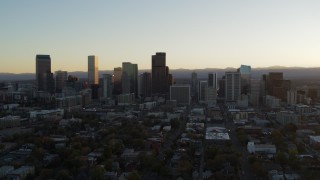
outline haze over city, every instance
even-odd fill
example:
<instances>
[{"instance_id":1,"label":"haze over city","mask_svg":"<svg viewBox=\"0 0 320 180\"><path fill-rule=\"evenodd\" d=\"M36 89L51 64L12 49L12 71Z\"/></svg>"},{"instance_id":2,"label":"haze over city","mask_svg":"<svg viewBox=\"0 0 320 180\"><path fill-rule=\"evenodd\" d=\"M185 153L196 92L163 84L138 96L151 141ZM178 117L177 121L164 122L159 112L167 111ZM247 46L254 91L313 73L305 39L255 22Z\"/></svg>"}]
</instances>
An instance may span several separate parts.
<instances>
[{"instance_id":1,"label":"haze over city","mask_svg":"<svg viewBox=\"0 0 320 180\"><path fill-rule=\"evenodd\" d=\"M35 66L34 62L36 54L50 54L52 59L52 70L86 71L87 56L93 54L99 56L99 70L109 70L121 66L121 62L130 61L138 64L140 69L151 69L150 56L157 51L167 52L167 64L172 69L184 68L188 69L237 67L243 64L249 64L253 67L265 67L277 65L283 66L320 67L320 35L320 16L320 1L302 1L290 0L278 1L274 0L266 1L203 1L199 2L188 0L168 1L148 1L61 1L1 1L0 6L0 21L1 25L0 38L0 59L1 63L0 72L23 73L35 72Z\"/></svg>"},{"instance_id":2,"label":"haze over city","mask_svg":"<svg viewBox=\"0 0 320 180\"><path fill-rule=\"evenodd\" d=\"M274 0L210 0L199 1L189 0L163 0L159 1L141 0L92 1L78 0L35 0L31 1L2 0L0 6L0 180L41 180L45 179L68 180L240 180L319 180L320 170L320 1Z\"/></svg>"}]
</instances>

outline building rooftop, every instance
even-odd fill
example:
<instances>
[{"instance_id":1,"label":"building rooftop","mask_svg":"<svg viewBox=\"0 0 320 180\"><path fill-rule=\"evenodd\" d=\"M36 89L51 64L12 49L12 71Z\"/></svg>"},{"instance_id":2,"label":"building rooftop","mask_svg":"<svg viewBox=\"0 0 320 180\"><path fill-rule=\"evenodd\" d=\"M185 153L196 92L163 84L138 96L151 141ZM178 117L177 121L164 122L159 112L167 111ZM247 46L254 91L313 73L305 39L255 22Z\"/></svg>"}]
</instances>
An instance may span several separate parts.
<instances>
[{"instance_id":1,"label":"building rooftop","mask_svg":"<svg viewBox=\"0 0 320 180\"><path fill-rule=\"evenodd\" d=\"M320 136L309 136L310 138L311 139L316 142L320 142Z\"/></svg>"},{"instance_id":2,"label":"building rooftop","mask_svg":"<svg viewBox=\"0 0 320 180\"><path fill-rule=\"evenodd\" d=\"M227 133L218 133L210 132L206 132L206 140L230 140L229 134Z\"/></svg>"},{"instance_id":3,"label":"building rooftop","mask_svg":"<svg viewBox=\"0 0 320 180\"><path fill-rule=\"evenodd\" d=\"M255 148L259 148L257 149L262 148L276 148L276 146L271 144L255 144Z\"/></svg>"}]
</instances>

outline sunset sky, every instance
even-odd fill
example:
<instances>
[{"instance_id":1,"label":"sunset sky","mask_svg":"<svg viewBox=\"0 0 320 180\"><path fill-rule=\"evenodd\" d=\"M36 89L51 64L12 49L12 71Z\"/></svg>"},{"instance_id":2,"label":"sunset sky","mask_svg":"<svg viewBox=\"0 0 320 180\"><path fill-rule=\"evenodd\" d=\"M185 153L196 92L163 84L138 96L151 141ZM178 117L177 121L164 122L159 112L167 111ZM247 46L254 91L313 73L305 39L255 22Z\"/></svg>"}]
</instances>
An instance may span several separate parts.
<instances>
[{"instance_id":1,"label":"sunset sky","mask_svg":"<svg viewBox=\"0 0 320 180\"><path fill-rule=\"evenodd\" d=\"M111 1L103 0L90 1L86 0L41 0L23 1L13 0L0 0L0 72L7 72L18 73L35 71L35 54L50 54L52 61L52 70L87 71L87 55L95 55L99 56L99 70L109 70L119 66L125 61L137 63L140 69L151 69L151 56L157 52L167 52L167 64L171 69L184 68L188 69L238 67L243 63L255 67L264 67L277 65L284 66L320 67L320 0L203 0L199 1L191 0L115 0Z\"/></svg>"}]
</instances>

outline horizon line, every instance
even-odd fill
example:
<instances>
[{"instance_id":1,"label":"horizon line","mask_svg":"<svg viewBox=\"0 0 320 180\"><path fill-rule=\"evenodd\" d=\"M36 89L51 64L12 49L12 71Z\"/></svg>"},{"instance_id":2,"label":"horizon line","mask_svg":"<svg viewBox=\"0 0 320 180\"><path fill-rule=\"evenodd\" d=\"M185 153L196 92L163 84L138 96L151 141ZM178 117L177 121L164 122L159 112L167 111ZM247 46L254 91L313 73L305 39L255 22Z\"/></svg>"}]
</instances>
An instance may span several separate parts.
<instances>
[{"instance_id":1,"label":"horizon line","mask_svg":"<svg viewBox=\"0 0 320 180\"><path fill-rule=\"evenodd\" d=\"M283 66L273 65L275 66L261 67L251 67L251 69L287 69L302 68L300 69L309 68L320 68L320 66L312 67L294 66ZM226 69L238 69L239 67L238 68L234 67L216 68L213 68L209 67L207 68L202 68L192 69L184 68L180 68L170 69L169 67L169 71L172 70L188 70L193 71L198 70L215 69L221 70ZM36 72L22 72L18 73L8 72L0 72L2 74L33 74ZM60 71L75 72L88 72L84 70L79 70L71 71L59 69L57 70L52 71L52 73L56 71ZM104 71L112 71L115 69L106 69L102 70L98 70L99 72ZM150 71L151 69L151 68L149 69L138 69L138 71L144 71L142 70ZM250 66L249 64L248 66Z\"/></svg>"}]
</instances>

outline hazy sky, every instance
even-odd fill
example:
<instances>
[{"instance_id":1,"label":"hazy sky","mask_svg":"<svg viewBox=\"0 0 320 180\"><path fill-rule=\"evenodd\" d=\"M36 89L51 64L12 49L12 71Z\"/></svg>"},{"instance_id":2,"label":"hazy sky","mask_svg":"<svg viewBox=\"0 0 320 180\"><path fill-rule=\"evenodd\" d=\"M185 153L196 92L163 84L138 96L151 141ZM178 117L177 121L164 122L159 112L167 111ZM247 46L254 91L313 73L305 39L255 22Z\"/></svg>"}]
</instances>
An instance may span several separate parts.
<instances>
[{"instance_id":1,"label":"hazy sky","mask_svg":"<svg viewBox=\"0 0 320 180\"><path fill-rule=\"evenodd\" d=\"M307 67L320 66L320 1L296 0L203 0L199 1L191 0L115 0L111 1L103 0L33 0L29 1L7 0L0 0L0 72L35 72L35 54L50 54L52 59L52 70L82 71L87 70L87 56L93 54L99 56L99 70L111 69L121 65L123 61L138 63L139 69L150 69L151 63L151 55L157 52L167 52L167 64L171 69L182 68L192 69L209 67L214 68L237 67L244 63L254 67L261 67L277 65L288 66L302 66Z\"/></svg>"}]
</instances>

